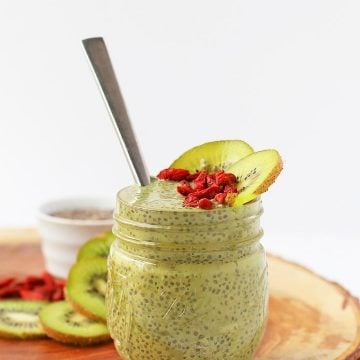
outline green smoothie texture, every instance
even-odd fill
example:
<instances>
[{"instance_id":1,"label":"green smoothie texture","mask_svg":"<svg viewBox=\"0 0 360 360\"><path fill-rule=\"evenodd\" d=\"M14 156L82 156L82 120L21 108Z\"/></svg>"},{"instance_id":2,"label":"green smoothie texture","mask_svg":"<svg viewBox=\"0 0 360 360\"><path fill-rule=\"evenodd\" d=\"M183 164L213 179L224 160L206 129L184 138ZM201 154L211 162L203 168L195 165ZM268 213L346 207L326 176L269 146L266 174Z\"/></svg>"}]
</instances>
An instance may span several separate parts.
<instances>
[{"instance_id":1,"label":"green smoothie texture","mask_svg":"<svg viewBox=\"0 0 360 360\"><path fill-rule=\"evenodd\" d=\"M264 330L267 315L268 285L265 251L259 241L262 235L260 224L262 208L260 199L237 208L218 208L207 210L182 207L183 197L175 191L177 183L166 181L156 181L145 187L131 186L120 191L117 198L114 233L118 239L112 245L108 260L107 315L109 329L117 349L123 360L230 360L251 359Z\"/></svg>"}]
</instances>

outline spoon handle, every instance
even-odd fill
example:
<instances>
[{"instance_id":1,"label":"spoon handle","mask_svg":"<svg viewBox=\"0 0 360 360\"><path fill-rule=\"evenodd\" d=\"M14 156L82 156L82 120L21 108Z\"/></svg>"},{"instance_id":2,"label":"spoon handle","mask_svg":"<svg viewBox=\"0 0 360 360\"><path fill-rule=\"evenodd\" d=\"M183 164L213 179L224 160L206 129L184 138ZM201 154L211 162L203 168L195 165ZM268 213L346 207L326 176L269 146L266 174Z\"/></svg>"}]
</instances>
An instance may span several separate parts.
<instances>
[{"instance_id":1,"label":"spoon handle","mask_svg":"<svg viewBox=\"0 0 360 360\"><path fill-rule=\"evenodd\" d=\"M131 124L115 73L103 38L99 37L86 39L82 41L89 61L96 80L104 100L111 119L118 137L120 141L128 162L130 168L136 183L142 186L150 183L150 177L147 170Z\"/></svg>"}]
</instances>

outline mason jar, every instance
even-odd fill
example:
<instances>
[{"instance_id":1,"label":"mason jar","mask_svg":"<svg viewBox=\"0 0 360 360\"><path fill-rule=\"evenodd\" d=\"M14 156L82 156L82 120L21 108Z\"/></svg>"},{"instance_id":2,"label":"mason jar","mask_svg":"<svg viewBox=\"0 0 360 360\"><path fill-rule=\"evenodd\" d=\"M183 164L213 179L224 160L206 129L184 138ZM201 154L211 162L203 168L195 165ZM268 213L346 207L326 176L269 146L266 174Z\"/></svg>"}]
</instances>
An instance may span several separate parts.
<instances>
[{"instance_id":1,"label":"mason jar","mask_svg":"<svg viewBox=\"0 0 360 360\"><path fill-rule=\"evenodd\" d=\"M217 208L209 211L191 208L154 207L151 203L139 206L133 198L133 186L118 192L113 231L116 238L111 248L108 260L107 315L109 329L117 350L123 360L220 360L251 359L262 336L267 316L268 290L268 277L265 251L259 240L263 234L260 224L260 217L263 211L260 198L240 207Z\"/></svg>"}]
</instances>

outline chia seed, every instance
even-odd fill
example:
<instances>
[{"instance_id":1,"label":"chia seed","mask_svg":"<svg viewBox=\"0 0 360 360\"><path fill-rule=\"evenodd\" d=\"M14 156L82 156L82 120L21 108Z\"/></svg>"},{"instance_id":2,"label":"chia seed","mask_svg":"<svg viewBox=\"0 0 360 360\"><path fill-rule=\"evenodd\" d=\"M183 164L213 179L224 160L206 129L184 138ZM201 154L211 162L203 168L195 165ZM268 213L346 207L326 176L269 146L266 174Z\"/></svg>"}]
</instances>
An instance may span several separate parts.
<instances>
[{"instance_id":1,"label":"chia seed","mask_svg":"<svg viewBox=\"0 0 360 360\"><path fill-rule=\"evenodd\" d=\"M265 252L259 241L262 236L260 221L262 207L259 199L239 208L219 208L208 210L182 207L182 196L177 194L174 188L177 183L158 181L145 187L132 186L119 192L115 214L114 233L118 239L112 245L108 261L109 268L107 292L108 325L116 347L123 360L228 360L251 359L264 330L267 313L268 288Z\"/></svg>"}]
</instances>

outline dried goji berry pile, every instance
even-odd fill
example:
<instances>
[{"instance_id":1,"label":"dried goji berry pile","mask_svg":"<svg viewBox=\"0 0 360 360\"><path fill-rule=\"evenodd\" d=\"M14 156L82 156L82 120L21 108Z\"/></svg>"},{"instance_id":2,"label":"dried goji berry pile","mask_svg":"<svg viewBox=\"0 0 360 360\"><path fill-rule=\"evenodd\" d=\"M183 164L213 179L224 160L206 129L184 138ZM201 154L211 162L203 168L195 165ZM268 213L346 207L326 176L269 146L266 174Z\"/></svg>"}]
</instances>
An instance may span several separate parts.
<instances>
[{"instance_id":1,"label":"dried goji berry pile","mask_svg":"<svg viewBox=\"0 0 360 360\"><path fill-rule=\"evenodd\" d=\"M229 204L237 192L237 179L235 175L231 173L227 173L223 170L216 171L210 173L205 170L191 174L187 169L181 169L169 168L161 171L157 176L159 179L164 180L178 181L177 191L184 196L183 206L188 207L197 207L208 210L213 208L217 204Z\"/></svg>"},{"instance_id":2,"label":"dried goji berry pile","mask_svg":"<svg viewBox=\"0 0 360 360\"><path fill-rule=\"evenodd\" d=\"M0 280L0 298L21 298L27 300L39 300L56 301L64 299L64 291L65 281L63 280L56 279L45 271L41 276L36 276L30 275L21 280L11 277Z\"/></svg>"}]
</instances>

